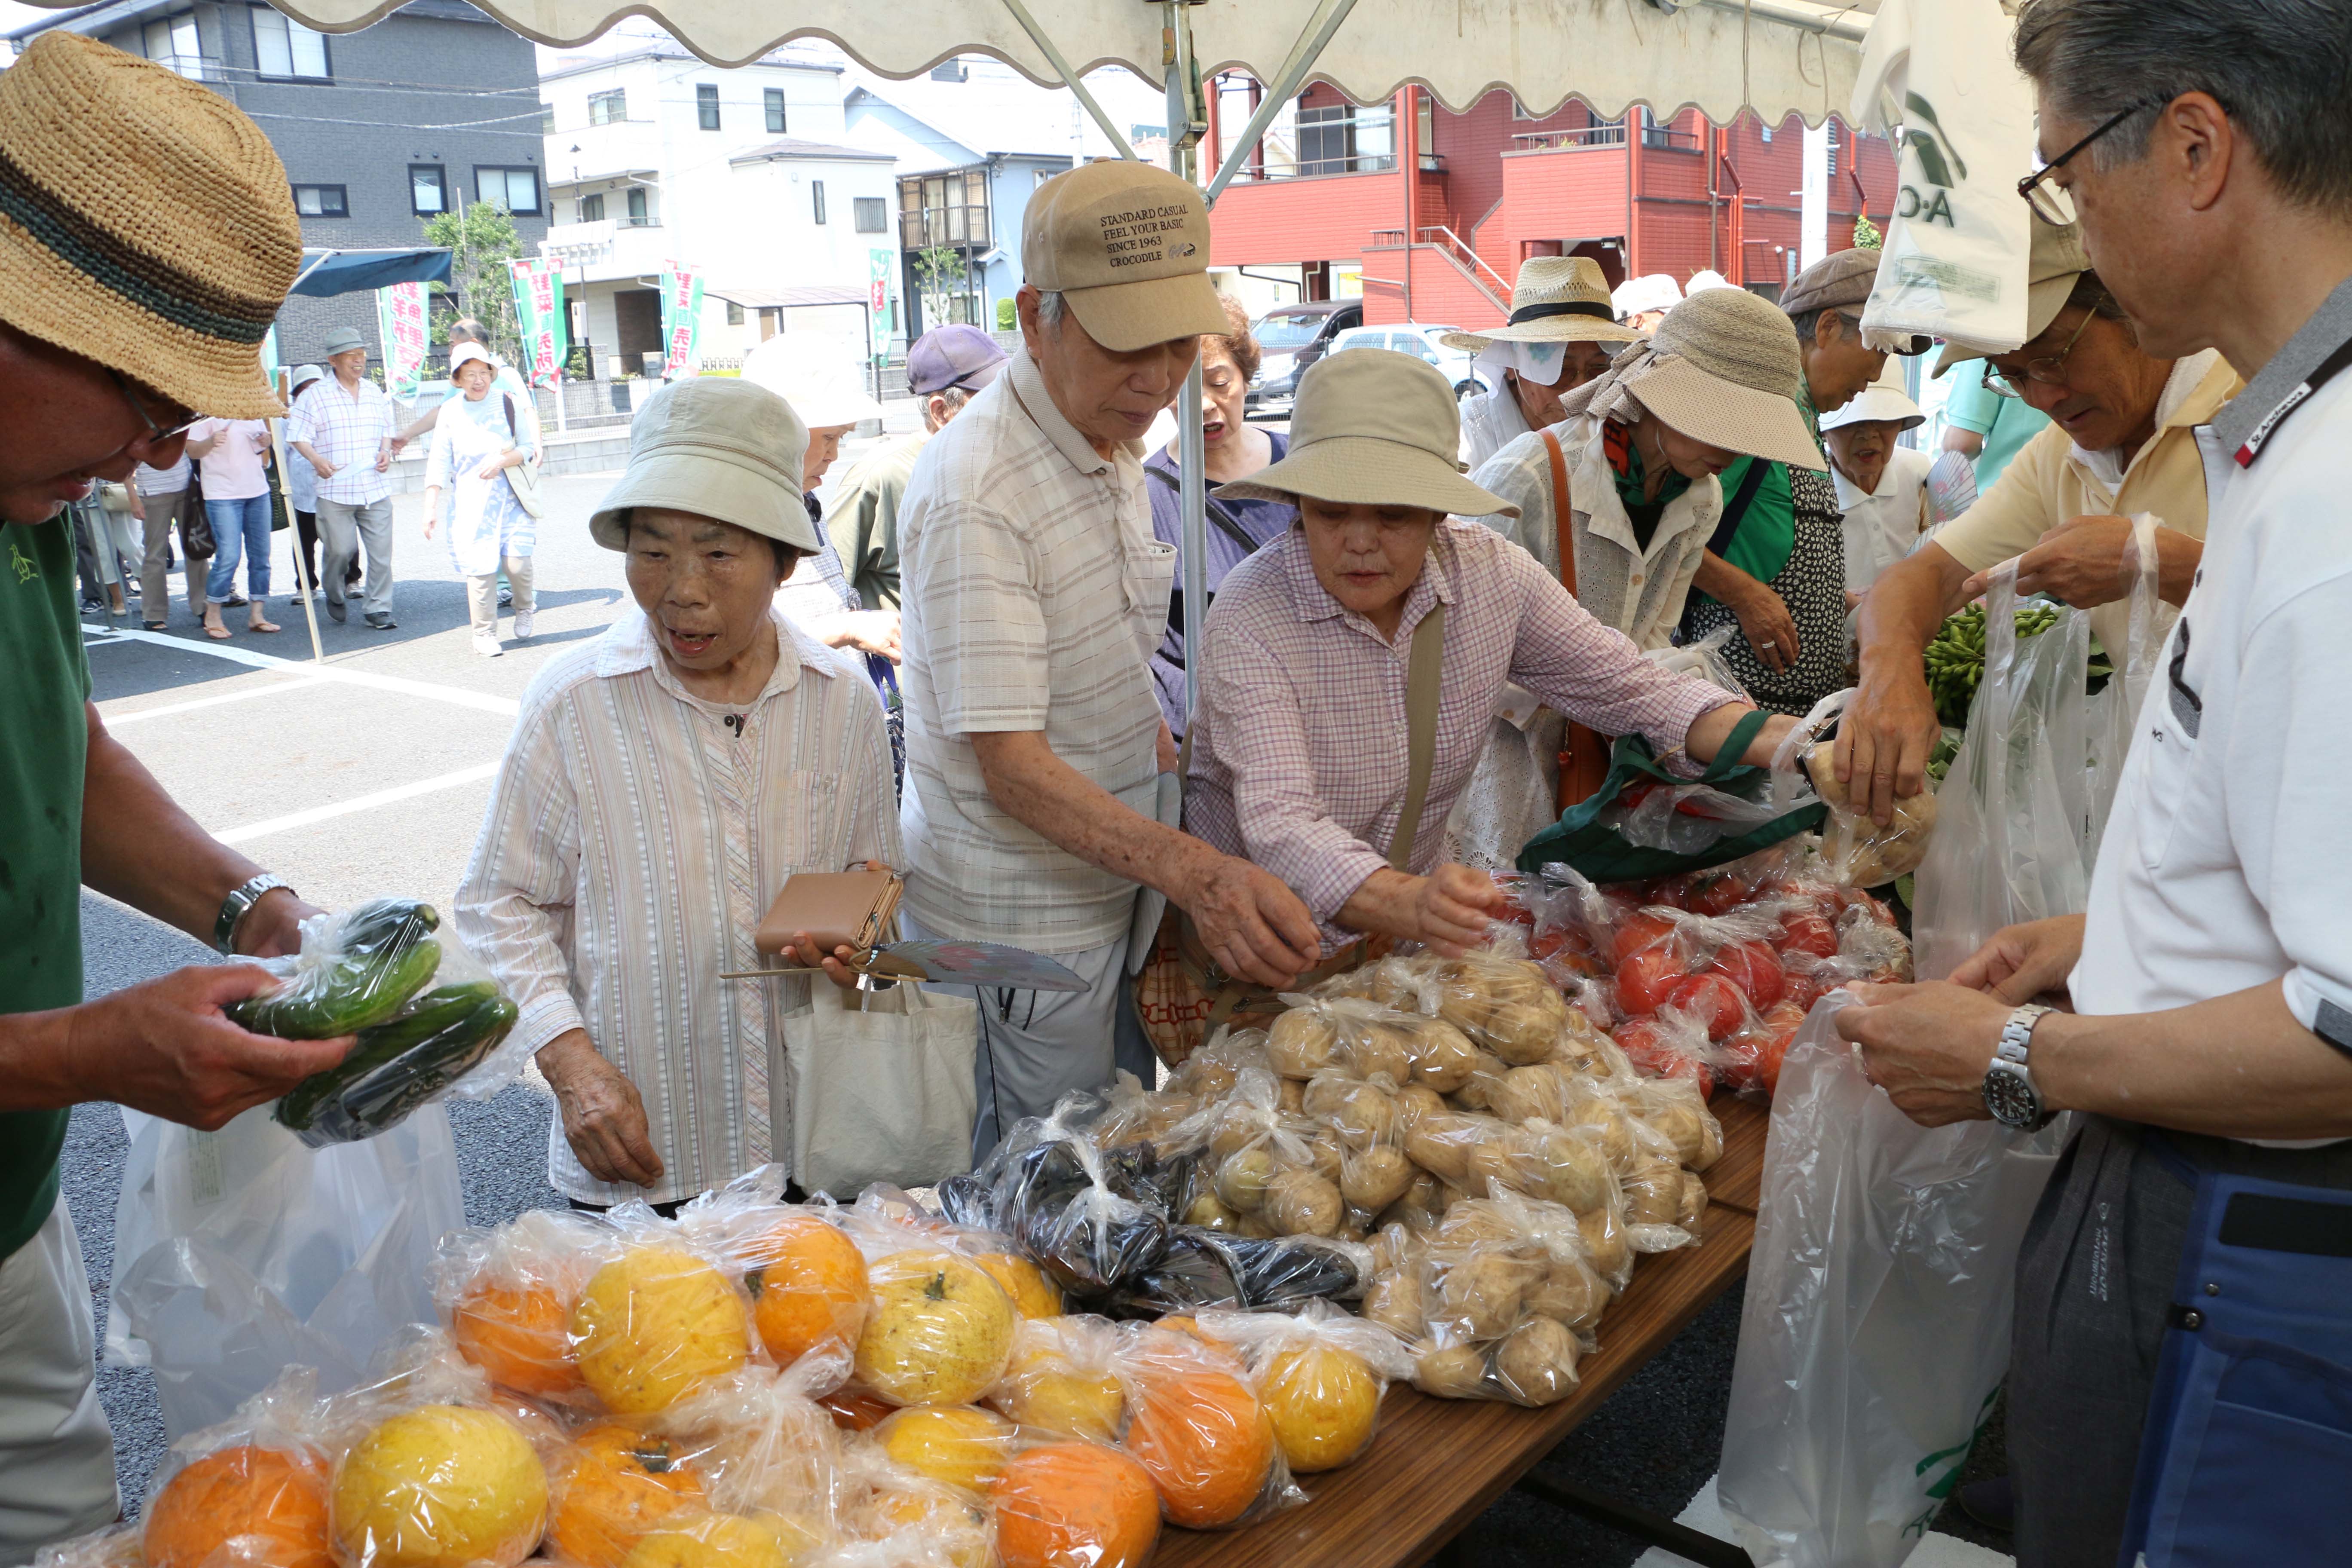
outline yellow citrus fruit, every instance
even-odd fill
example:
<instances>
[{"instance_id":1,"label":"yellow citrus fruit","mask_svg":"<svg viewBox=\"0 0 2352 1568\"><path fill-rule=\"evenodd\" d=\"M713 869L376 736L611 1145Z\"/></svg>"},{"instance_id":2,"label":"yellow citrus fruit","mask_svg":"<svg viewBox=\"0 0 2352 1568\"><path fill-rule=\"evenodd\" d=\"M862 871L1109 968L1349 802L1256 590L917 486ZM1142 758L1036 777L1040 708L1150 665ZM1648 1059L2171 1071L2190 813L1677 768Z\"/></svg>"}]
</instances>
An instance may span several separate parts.
<instances>
[{"instance_id":1,"label":"yellow citrus fruit","mask_svg":"<svg viewBox=\"0 0 2352 1568\"><path fill-rule=\"evenodd\" d=\"M900 1405L970 1404L993 1385L1004 1368L1018 1320L1010 1299L989 1275L969 1260L945 1251L912 1250L889 1256L870 1267L873 1302L856 1349L856 1369L858 1381L879 1396Z\"/></svg>"},{"instance_id":2,"label":"yellow citrus fruit","mask_svg":"<svg viewBox=\"0 0 2352 1568\"><path fill-rule=\"evenodd\" d=\"M374 1428L345 1455L335 1474L332 1494L333 1531L345 1561L373 1568L509 1568L530 1555L540 1542L548 1512L549 1489L538 1456L516 1426L494 1412L447 1405L430 1405L393 1416Z\"/></svg>"},{"instance_id":3,"label":"yellow citrus fruit","mask_svg":"<svg viewBox=\"0 0 2352 1568\"><path fill-rule=\"evenodd\" d=\"M1003 1289L1024 1319L1040 1319L1061 1316L1065 1310L1062 1297L1033 1261L1017 1256L1001 1253L981 1255L975 1260Z\"/></svg>"},{"instance_id":4,"label":"yellow citrus fruit","mask_svg":"<svg viewBox=\"0 0 2352 1568\"><path fill-rule=\"evenodd\" d=\"M788 1553L784 1539L769 1519L722 1513L698 1513L688 1517L673 1519L643 1538L625 1558L624 1568L796 1568L805 1552Z\"/></svg>"},{"instance_id":5,"label":"yellow citrus fruit","mask_svg":"<svg viewBox=\"0 0 2352 1568\"><path fill-rule=\"evenodd\" d=\"M991 1399L1022 1426L1100 1442L1115 1441L1124 1407L1124 1396L1117 1378L1108 1371L1087 1371L1048 1347L1016 1350L1004 1379Z\"/></svg>"},{"instance_id":6,"label":"yellow citrus fruit","mask_svg":"<svg viewBox=\"0 0 2352 1568\"><path fill-rule=\"evenodd\" d=\"M989 1411L968 1406L925 1406L899 1410L876 1429L876 1435L892 1458L930 1479L976 1492L984 1491L1012 1455L1013 1425Z\"/></svg>"},{"instance_id":7,"label":"yellow citrus fruit","mask_svg":"<svg viewBox=\"0 0 2352 1568\"><path fill-rule=\"evenodd\" d=\"M1381 1392L1378 1380L1361 1358L1343 1348L1318 1345L1282 1351L1268 1363L1258 1394L1274 1426L1276 1438L1293 1472L1312 1473L1338 1468L1360 1457L1372 1441Z\"/></svg>"},{"instance_id":8,"label":"yellow citrus fruit","mask_svg":"<svg viewBox=\"0 0 2352 1568\"><path fill-rule=\"evenodd\" d=\"M623 1414L648 1414L665 1409L713 1379L743 1367L750 1351L745 1300L715 1266L680 1249L655 1245L635 1247L597 1270L572 1310L569 1332L583 1379L610 1410Z\"/></svg>"}]
</instances>

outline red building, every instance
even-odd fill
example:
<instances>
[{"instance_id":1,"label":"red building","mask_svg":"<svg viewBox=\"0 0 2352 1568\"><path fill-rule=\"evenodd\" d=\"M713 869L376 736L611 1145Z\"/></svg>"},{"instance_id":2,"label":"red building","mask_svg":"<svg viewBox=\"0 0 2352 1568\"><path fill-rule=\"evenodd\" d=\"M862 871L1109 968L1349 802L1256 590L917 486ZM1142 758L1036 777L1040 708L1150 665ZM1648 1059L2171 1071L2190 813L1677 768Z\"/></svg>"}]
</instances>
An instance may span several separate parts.
<instances>
[{"instance_id":1,"label":"red building","mask_svg":"<svg viewBox=\"0 0 2352 1568\"><path fill-rule=\"evenodd\" d=\"M1665 271L1680 281L1710 268L1742 286L1776 287L1794 273L1800 243L1802 125L1795 116L1769 129L1749 115L1718 130L1694 109L1661 121L1639 107L1619 121L1603 120L1575 100L1546 117L1522 117L1511 94L1496 89L1460 115L1439 106L1423 88L1405 87L1388 103L1358 107L1319 82L1299 99L1296 157L1290 166L1269 169L1263 150L1219 198L1213 218L1212 264L1218 267L1299 266L1305 298L1327 298L1334 268L1361 268L1367 322L1416 320L1478 328L1501 321L1519 261L1531 255L1583 254L1596 258L1613 286L1627 277ZM1898 183L1892 147L1832 119L1827 244L1847 247L1858 214L1885 228ZM1219 112L1213 106L1208 163L1214 167Z\"/></svg>"}]
</instances>

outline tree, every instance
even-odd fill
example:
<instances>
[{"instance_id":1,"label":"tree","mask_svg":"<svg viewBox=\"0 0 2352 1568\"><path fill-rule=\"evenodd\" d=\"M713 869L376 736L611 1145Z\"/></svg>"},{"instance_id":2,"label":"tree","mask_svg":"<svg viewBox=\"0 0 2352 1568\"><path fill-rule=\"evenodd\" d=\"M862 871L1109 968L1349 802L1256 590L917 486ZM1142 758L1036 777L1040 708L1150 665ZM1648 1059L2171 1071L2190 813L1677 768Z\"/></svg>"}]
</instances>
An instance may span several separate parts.
<instances>
[{"instance_id":1,"label":"tree","mask_svg":"<svg viewBox=\"0 0 2352 1568\"><path fill-rule=\"evenodd\" d=\"M482 321L489 332L493 352L511 363L520 359L521 346L508 264L521 255L521 246L510 215L495 202L476 202L458 210L435 216L424 226L426 243L452 250L452 281L447 289L464 311ZM435 318L432 340L436 346L446 343L446 319Z\"/></svg>"},{"instance_id":2,"label":"tree","mask_svg":"<svg viewBox=\"0 0 2352 1568\"><path fill-rule=\"evenodd\" d=\"M1017 323L1015 301L1009 298L1000 298L996 303L995 319L997 331L1013 331Z\"/></svg>"},{"instance_id":3,"label":"tree","mask_svg":"<svg viewBox=\"0 0 2352 1568\"><path fill-rule=\"evenodd\" d=\"M1857 216L1853 229L1853 242L1855 248L1867 249L1878 249L1882 247L1883 238L1881 232L1865 215Z\"/></svg>"},{"instance_id":4,"label":"tree","mask_svg":"<svg viewBox=\"0 0 2352 1568\"><path fill-rule=\"evenodd\" d=\"M921 297L926 326L934 327L948 322L950 300L967 280L967 269L961 254L952 247L931 247L917 253L914 261L915 279Z\"/></svg>"}]
</instances>

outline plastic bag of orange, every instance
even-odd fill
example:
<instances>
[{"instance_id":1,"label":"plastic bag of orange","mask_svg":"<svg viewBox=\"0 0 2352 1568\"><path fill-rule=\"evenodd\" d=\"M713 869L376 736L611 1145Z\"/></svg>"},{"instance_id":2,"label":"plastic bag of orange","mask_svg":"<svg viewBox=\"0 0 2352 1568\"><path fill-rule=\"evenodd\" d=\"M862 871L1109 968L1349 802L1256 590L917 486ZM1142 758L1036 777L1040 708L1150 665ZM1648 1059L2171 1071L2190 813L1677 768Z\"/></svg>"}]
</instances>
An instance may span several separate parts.
<instances>
[{"instance_id":1,"label":"plastic bag of orange","mask_svg":"<svg viewBox=\"0 0 2352 1568\"><path fill-rule=\"evenodd\" d=\"M1028 1431L1107 1443L1116 1441L1123 1423L1126 1398L1116 1371L1120 1343L1118 1326L1106 1319L1086 1315L1024 1321L1018 1329L1004 1375L986 1397L989 1404Z\"/></svg>"},{"instance_id":2,"label":"plastic bag of orange","mask_svg":"<svg viewBox=\"0 0 2352 1568\"><path fill-rule=\"evenodd\" d=\"M995 1562L995 1522L982 1491L936 1479L893 1458L882 1446L869 1437L849 1445L844 1459L845 1497L842 1538L810 1566L826 1568L992 1568ZM992 1480L1000 1461L991 1460L987 1468Z\"/></svg>"},{"instance_id":3,"label":"plastic bag of orange","mask_svg":"<svg viewBox=\"0 0 2352 1568\"><path fill-rule=\"evenodd\" d=\"M699 1476L708 1507L721 1513L761 1519L784 1542L824 1543L840 1537L849 1508L849 1486L842 1473L844 1441L830 1410L811 1396L812 1388L831 1389L845 1376L846 1354L837 1347L827 1347L782 1370L754 1364L719 1378L646 1422L649 1429L671 1439Z\"/></svg>"},{"instance_id":4,"label":"plastic bag of orange","mask_svg":"<svg viewBox=\"0 0 2352 1568\"><path fill-rule=\"evenodd\" d=\"M992 1484L991 1499L996 1520L997 1551L1003 1568L1139 1568L1151 1557L1161 1526L1160 1502L1150 1476L1134 1458L1112 1447L1068 1440L1042 1444L1015 1456Z\"/></svg>"},{"instance_id":5,"label":"plastic bag of orange","mask_svg":"<svg viewBox=\"0 0 2352 1568\"><path fill-rule=\"evenodd\" d=\"M310 1368L289 1368L262 1392L246 1402L230 1422L186 1435L173 1445L156 1488L151 1491L133 1544L150 1568L231 1568L248 1563L276 1568L334 1568L329 1510L330 1466L312 1421L316 1377ZM89 1538L84 1555L123 1550Z\"/></svg>"},{"instance_id":6,"label":"plastic bag of orange","mask_svg":"<svg viewBox=\"0 0 2352 1568\"><path fill-rule=\"evenodd\" d=\"M468 1228L449 1232L441 1241L434 1272L434 1294L458 1352L501 1386L539 1400L577 1404L588 1398L570 1338L571 1315L583 1286L614 1251L618 1234L607 1222L587 1215L562 1211L530 1211L495 1229Z\"/></svg>"},{"instance_id":7,"label":"plastic bag of orange","mask_svg":"<svg viewBox=\"0 0 2352 1568\"><path fill-rule=\"evenodd\" d=\"M912 1207L901 1214L895 1202L882 1206L872 1189L845 1217L846 1229L866 1258L871 1304L853 1356L856 1386L893 1405L961 1405L975 1401L1001 1377L1021 1316L1013 1300L992 1275L963 1251L960 1228Z\"/></svg>"},{"instance_id":8,"label":"plastic bag of orange","mask_svg":"<svg viewBox=\"0 0 2352 1568\"><path fill-rule=\"evenodd\" d=\"M1361 1457L1373 1442L1380 1403L1390 1383L1412 1376L1415 1363L1406 1345L1387 1329L1317 1300L1294 1315L1205 1310L1197 1317L1201 1334L1212 1342L1234 1347L1244 1358L1285 1459L1295 1475L1337 1468Z\"/></svg>"},{"instance_id":9,"label":"plastic bag of orange","mask_svg":"<svg viewBox=\"0 0 2352 1568\"><path fill-rule=\"evenodd\" d=\"M708 1510L708 1493L693 1446L629 1420L605 1420L579 1431L565 1450L550 1459L551 1514L544 1549L547 1555L580 1568L622 1568L644 1538L678 1516Z\"/></svg>"},{"instance_id":10,"label":"plastic bag of orange","mask_svg":"<svg viewBox=\"0 0 2352 1568\"><path fill-rule=\"evenodd\" d=\"M1248 1382L1245 1368L1234 1351L1160 1324L1130 1323L1120 1326L1122 1343L1117 1371L1127 1399L1127 1425L1121 1446L1150 1476L1167 1521L1195 1530L1245 1525L1305 1498L1290 1478L1272 1421Z\"/></svg>"},{"instance_id":11,"label":"plastic bag of orange","mask_svg":"<svg viewBox=\"0 0 2352 1568\"><path fill-rule=\"evenodd\" d=\"M648 1415L661 1411L752 1363L755 1341L751 1298L711 1230L664 1221L644 1205L631 1202L606 1215L614 1236L574 1300L566 1331L583 1383L605 1410L623 1415Z\"/></svg>"}]
</instances>

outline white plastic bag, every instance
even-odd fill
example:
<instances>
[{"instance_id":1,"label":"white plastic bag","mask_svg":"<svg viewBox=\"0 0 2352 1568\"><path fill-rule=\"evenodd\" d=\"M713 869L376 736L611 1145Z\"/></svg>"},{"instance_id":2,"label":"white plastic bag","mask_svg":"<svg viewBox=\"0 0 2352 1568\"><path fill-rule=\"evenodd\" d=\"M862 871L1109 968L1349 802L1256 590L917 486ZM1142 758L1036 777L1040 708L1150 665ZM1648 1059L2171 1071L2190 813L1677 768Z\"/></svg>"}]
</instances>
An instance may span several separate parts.
<instances>
[{"instance_id":1,"label":"white plastic bag","mask_svg":"<svg viewBox=\"0 0 2352 1568\"><path fill-rule=\"evenodd\" d=\"M119 1199L105 1361L154 1370L166 1431L173 1437L226 1419L292 1363L316 1367L322 1394L359 1384L378 1345L404 1323L433 1321L432 1266L439 1236L466 1223L455 1149L446 1110L436 1103L370 1140L312 1150L272 1121L267 1105L247 1111L216 1132L203 1132L125 1110L130 1151Z\"/></svg>"},{"instance_id":2,"label":"white plastic bag","mask_svg":"<svg viewBox=\"0 0 2352 1568\"><path fill-rule=\"evenodd\" d=\"M1786 1055L1775 1093L1718 1483L1718 1500L1756 1563L1800 1568L1894 1568L1908 1556L1949 1491L2007 1367L2017 1248L2068 1130L2064 1120L2031 1136L1983 1121L1922 1129L1866 1079L1859 1056L1835 1035L1833 1017L1853 997L1835 992L1817 1004Z\"/></svg>"}]
</instances>

